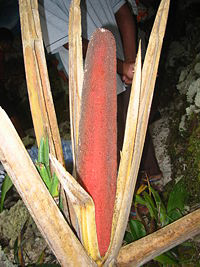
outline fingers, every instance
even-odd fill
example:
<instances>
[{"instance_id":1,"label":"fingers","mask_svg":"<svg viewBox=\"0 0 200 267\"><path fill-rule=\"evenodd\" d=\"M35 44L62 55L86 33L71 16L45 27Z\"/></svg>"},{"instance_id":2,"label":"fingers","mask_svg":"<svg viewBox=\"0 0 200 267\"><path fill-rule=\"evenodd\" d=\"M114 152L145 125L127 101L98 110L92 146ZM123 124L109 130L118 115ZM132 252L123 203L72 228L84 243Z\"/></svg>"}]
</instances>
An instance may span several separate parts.
<instances>
[{"instance_id":1,"label":"fingers","mask_svg":"<svg viewBox=\"0 0 200 267\"><path fill-rule=\"evenodd\" d=\"M134 70L134 62L128 62L124 61L123 64L123 71L122 80L127 84L131 84L132 82Z\"/></svg>"},{"instance_id":2,"label":"fingers","mask_svg":"<svg viewBox=\"0 0 200 267\"><path fill-rule=\"evenodd\" d=\"M127 76L123 75L122 78L122 80L125 84L130 85L132 84L132 79L129 79Z\"/></svg>"}]
</instances>

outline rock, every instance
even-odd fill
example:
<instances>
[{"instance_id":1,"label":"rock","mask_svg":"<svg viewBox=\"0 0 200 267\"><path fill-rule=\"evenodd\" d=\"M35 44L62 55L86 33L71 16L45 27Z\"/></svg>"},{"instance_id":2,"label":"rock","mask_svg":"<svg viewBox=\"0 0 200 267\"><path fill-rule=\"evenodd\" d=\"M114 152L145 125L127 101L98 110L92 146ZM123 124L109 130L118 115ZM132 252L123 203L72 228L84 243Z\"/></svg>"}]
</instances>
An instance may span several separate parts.
<instances>
[{"instance_id":1,"label":"rock","mask_svg":"<svg viewBox=\"0 0 200 267\"><path fill-rule=\"evenodd\" d=\"M8 260L6 256L1 247L0 245L0 266L3 267L16 267L18 266L14 264Z\"/></svg>"},{"instance_id":2,"label":"rock","mask_svg":"<svg viewBox=\"0 0 200 267\"><path fill-rule=\"evenodd\" d=\"M154 145L157 161L158 159L159 166L163 174L163 180L161 181L163 186L167 184L171 179L172 171L172 167L169 155L168 156L167 145L167 139L170 131L169 124L169 111L165 110L162 110L161 113L162 117L158 120L152 124L150 128Z\"/></svg>"},{"instance_id":3,"label":"rock","mask_svg":"<svg viewBox=\"0 0 200 267\"><path fill-rule=\"evenodd\" d=\"M14 246L14 243L19 234L22 229L23 226L27 220L30 216L27 209L21 200L20 200L9 210L5 210L1 213L0 214L0 242L2 239L8 241L11 248L15 247Z\"/></svg>"},{"instance_id":4,"label":"rock","mask_svg":"<svg viewBox=\"0 0 200 267\"><path fill-rule=\"evenodd\" d=\"M195 73L200 75L200 62L196 63L196 64L194 68L194 71L197 72Z\"/></svg>"},{"instance_id":5,"label":"rock","mask_svg":"<svg viewBox=\"0 0 200 267\"><path fill-rule=\"evenodd\" d=\"M56 259L48 247L46 242L43 238L37 227L24 204L21 199L9 210L4 210L0 215L0 243L4 248L4 252L9 261L14 262L14 244L20 233L21 233L23 254L25 262L29 264L33 264L37 262L39 257L44 250L45 252L45 261L47 261L47 253L51 259L50 263ZM1 250L0 252L0 261L1 259ZM0 264L1 267L3 266Z\"/></svg>"}]
</instances>

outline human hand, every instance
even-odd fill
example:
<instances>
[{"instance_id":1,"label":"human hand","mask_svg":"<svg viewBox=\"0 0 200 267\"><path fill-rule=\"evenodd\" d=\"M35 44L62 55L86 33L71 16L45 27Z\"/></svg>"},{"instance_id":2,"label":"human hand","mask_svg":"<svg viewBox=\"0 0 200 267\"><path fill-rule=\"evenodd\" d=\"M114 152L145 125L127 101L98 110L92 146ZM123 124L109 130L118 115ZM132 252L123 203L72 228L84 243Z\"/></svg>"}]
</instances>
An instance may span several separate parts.
<instances>
[{"instance_id":1,"label":"human hand","mask_svg":"<svg viewBox=\"0 0 200 267\"><path fill-rule=\"evenodd\" d=\"M132 81L134 72L134 68L135 62L131 61L132 62L124 61L123 64L123 71L121 77L122 77L122 81L126 84L128 85L132 84Z\"/></svg>"}]
</instances>

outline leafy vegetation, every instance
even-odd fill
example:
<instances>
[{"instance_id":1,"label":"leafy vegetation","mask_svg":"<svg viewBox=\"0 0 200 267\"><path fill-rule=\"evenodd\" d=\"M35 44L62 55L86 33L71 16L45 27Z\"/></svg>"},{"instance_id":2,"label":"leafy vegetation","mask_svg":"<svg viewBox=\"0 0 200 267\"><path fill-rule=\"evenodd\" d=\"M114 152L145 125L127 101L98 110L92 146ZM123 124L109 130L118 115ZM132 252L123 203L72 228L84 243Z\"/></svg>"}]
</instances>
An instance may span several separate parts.
<instances>
[{"instance_id":1,"label":"leafy vegetation","mask_svg":"<svg viewBox=\"0 0 200 267\"><path fill-rule=\"evenodd\" d=\"M5 178L2 185L1 199L0 204L0 212L4 211L3 210L5 198L8 191L9 191L13 184L9 176L6 174Z\"/></svg>"},{"instance_id":2,"label":"leafy vegetation","mask_svg":"<svg viewBox=\"0 0 200 267\"><path fill-rule=\"evenodd\" d=\"M182 217L185 212L185 205L187 198L187 192L185 188L183 180L180 180L173 188L170 194L166 205L162 200L158 192L152 187L148 184L147 190L142 184L143 192L139 189L135 197L134 202L136 213L137 219L135 220L131 219L129 222L129 231L126 231L124 239L127 244L139 239L152 232L152 229L156 230L161 228L178 219ZM180 262L177 256L174 252L174 250L171 250L153 259L162 264L172 264L176 265L180 263ZM138 207L140 206L144 206L148 209L148 213L145 220L139 216Z\"/></svg>"},{"instance_id":3,"label":"leafy vegetation","mask_svg":"<svg viewBox=\"0 0 200 267\"><path fill-rule=\"evenodd\" d=\"M57 177L55 173L51 174L50 166L49 161L49 147L48 138L42 138L40 144L40 146L38 152L38 159L36 162L36 166L41 177L48 189L52 197L58 197L59 193L58 190L59 182ZM2 189L0 205L0 212L2 212L3 211L4 203L6 196L6 195L13 185L13 184L9 176L6 174L5 178L2 185ZM61 202L60 205L61 207Z\"/></svg>"},{"instance_id":4,"label":"leafy vegetation","mask_svg":"<svg viewBox=\"0 0 200 267\"><path fill-rule=\"evenodd\" d=\"M40 142L40 146L38 152L38 161L36 162L36 166L40 174L40 175L48 189L52 197L56 197L59 195L58 188L59 182L57 177L55 173L51 174L49 160L49 147L48 138L42 138Z\"/></svg>"},{"instance_id":5,"label":"leafy vegetation","mask_svg":"<svg viewBox=\"0 0 200 267\"><path fill-rule=\"evenodd\" d=\"M185 105L179 105L183 99L177 96L177 105L181 106L181 108L177 110L174 110L172 117L170 121L170 127L169 146L168 151L171 159L173 171L173 178L182 177L188 192L188 196L187 203L190 207L199 203L200 199L199 190L200 192L200 179L199 175L200 171L200 166L199 162L200 158L200 126L200 118L199 114L193 114L187 117L185 123L185 129L180 131L179 126L181 120L181 116L185 113ZM170 183L166 188L167 191L169 191L171 187Z\"/></svg>"}]
</instances>

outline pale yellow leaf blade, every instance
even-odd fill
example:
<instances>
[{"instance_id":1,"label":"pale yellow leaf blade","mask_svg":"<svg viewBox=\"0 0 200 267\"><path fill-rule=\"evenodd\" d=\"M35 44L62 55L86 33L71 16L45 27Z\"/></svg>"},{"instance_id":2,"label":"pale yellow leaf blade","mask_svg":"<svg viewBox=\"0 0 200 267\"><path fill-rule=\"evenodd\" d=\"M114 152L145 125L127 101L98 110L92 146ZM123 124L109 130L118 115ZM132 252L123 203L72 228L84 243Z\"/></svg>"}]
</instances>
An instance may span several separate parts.
<instances>
[{"instance_id":1,"label":"pale yellow leaf blade","mask_svg":"<svg viewBox=\"0 0 200 267\"><path fill-rule=\"evenodd\" d=\"M0 159L4 167L11 179L34 220L38 228L58 260L62 266L97 266L89 257L81 244L73 232L60 211L41 178L16 131L10 120L1 107L0 109Z\"/></svg>"},{"instance_id":2,"label":"pale yellow leaf blade","mask_svg":"<svg viewBox=\"0 0 200 267\"><path fill-rule=\"evenodd\" d=\"M81 100L83 80L83 62L82 49L81 26L81 17L80 4L80 0L72 0L71 2L69 20L69 94L70 112L71 132L72 148L73 152L74 170L76 169L76 160L78 141L79 124L80 118L80 114Z\"/></svg>"},{"instance_id":3,"label":"pale yellow leaf blade","mask_svg":"<svg viewBox=\"0 0 200 267\"><path fill-rule=\"evenodd\" d=\"M51 92L48 75L43 44L42 34L40 24L37 0L20 0L19 5L21 28L24 59L26 76L29 99L33 121L37 142L38 146L39 146L41 138L48 135L49 139L50 146L50 150L64 166L64 161L56 116Z\"/></svg>"},{"instance_id":4,"label":"pale yellow leaf blade","mask_svg":"<svg viewBox=\"0 0 200 267\"><path fill-rule=\"evenodd\" d=\"M139 107L140 103L141 77L141 46L140 44L135 66L135 71L131 91L129 106L127 116L123 148L121 153L121 157L118 175L117 182L117 188L115 206L112 228L111 244L109 249L104 259L108 258L106 262L109 262L113 260L121 246L128 218L130 211L130 207L132 199L136 179L130 175L132 163L135 140L137 128Z\"/></svg>"},{"instance_id":5,"label":"pale yellow leaf blade","mask_svg":"<svg viewBox=\"0 0 200 267\"><path fill-rule=\"evenodd\" d=\"M115 216L113 220L113 238L111 242L110 250L108 252L108 257L106 264L111 263L115 258L121 246L130 211L131 203L135 186L140 163L146 132L150 110L159 61L163 39L165 31L169 8L170 0L162 0L159 7L151 34L142 71L142 79L140 101L137 122L133 130L135 140L125 160L124 166L128 166L126 170L122 170L122 176L120 170L118 176L119 184L116 201L116 209ZM134 79L137 79L137 69L136 71ZM126 127L131 128L130 121ZM125 135L124 143L126 143L126 132ZM121 161L123 161L123 150L122 153L122 157ZM136 64L136 70L137 68L137 62ZM134 85L134 90L136 90ZM129 105L131 106L131 101Z\"/></svg>"},{"instance_id":6,"label":"pale yellow leaf blade","mask_svg":"<svg viewBox=\"0 0 200 267\"><path fill-rule=\"evenodd\" d=\"M95 208L94 203L92 199L89 195L74 178L70 173L66 171L60 163L50 153L50 158L53 168L71 203L77 216L80 230L80 237L82 242L88 253L96 262L100 262L100 255L98 247L95 218Z\"/></svg>"}]
</instances>

